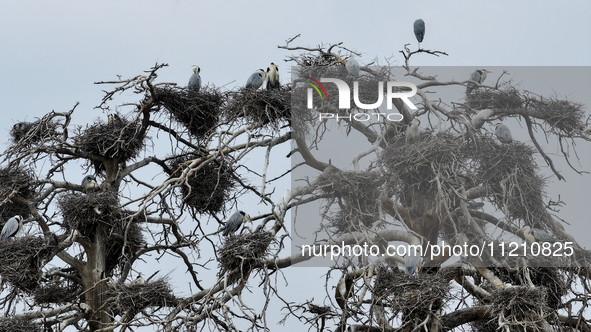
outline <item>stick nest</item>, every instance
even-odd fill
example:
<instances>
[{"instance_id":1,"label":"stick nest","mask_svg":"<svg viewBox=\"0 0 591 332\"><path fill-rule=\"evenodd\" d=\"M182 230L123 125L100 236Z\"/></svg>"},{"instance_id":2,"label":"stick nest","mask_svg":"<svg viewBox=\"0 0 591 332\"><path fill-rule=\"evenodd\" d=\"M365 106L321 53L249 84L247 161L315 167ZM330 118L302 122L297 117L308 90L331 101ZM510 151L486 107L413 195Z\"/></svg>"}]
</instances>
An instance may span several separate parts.
<instances>
[{"instance_id":1,"label":"stick nest","mask_svg":"<svg viewBox=\"0 0 591 332\"><path fill-rule=\"evenodd\" d=\"M7 281L19 289L26 292L30 292L38 287L42 275L41 270L42 260L46 258L49 253L47 242L43 237L27 236L28 237L6 239L0 242L0 274L3 282Z\"/></svg>"},{"instance_id":2,"label":"stick nest","mask_svg":"<svg viewBox=\"0 0 591 332\"><path fill-rule=\"evenodd\" d=\"M228 160L220 157L204 165L188 177L187 181L182 184L181 189L184 203L193 208L196 213L208 213L215 214L221 211L235 186L235 178L234 169ZM198 153L191 153L193 154L179 156L170 160L168 165L172 173L171 176L176 177L180 176L184 167L190 163L190 161L204 156Z\"/></svg>"},{"instance_id":3,"label":"stick nest","mask_svg":"<svg viewBox=\"0 0 591 332\"><path fill-rule=\"evenodd\" d=\"M330 198L337 198L339 203L340 208L338 212L329 218L331 227L337 235L356 231L369 228L379 217L378 213L380 201L380 188L383 183L383 177L377 172L359 172L347 171L345 172L332 172L321 175L317 180L321 191ZM359 227L360 223L364 227Z\"/></svg>"},{"instance_id":4,"label":"stick nest","mask_svg":"<svg viewBox=\"0 0 591 332\"><path fill-rule=\"evenodd\" d=\"M500 109L505 110L514 109L518 109L523 106L524 102L518 90L512 86L506 85L499 90L484 88L477 89L466 95L466 105L475 110L488 109Z\"/></svg>"},{"instance_id":5,"label":"stick nest","mask_svg":"<svg viewBox=\"0 0 591 332\"><path fill-rule=\"evenodd\" d=\"M29 149L33 146L44 143L46 141L51 140L55 140L59 134L57 130L59 123L51 118L47 116L34 122L22 122L15 124L10 132L15 147L20 150Z\"/></svg>"},{"instance_id":6,"label":"stick nest","mask_svg":"<svg viewBox=\"0 0 591 332\"><path fill-rule=\"evenodd\" d=\"M219 121L220 109L224 100L220 91L213 88L202 87L199 92L189 91L188 89L166 86L168 87L159 87L155 89L155 96L156 102L164 107L172 116L177 121L187 128L188 132L198 138L202 138L206 136L215 129Z\"/></svg>"},{"instance_id":7,"label":"stick nest","mask_svg":"<svg viewBox=\"0 0 591 332\"><path fill-rule=\"evenodd\" d=\"M417 276L409 276L397 268L385 267L381 267L378 271L373 293L379 301L391 307L394 312L402 311L404 316L403 321L407 322L412 321L418 324L422 321L430 314L436 314L439 309L442 308L444 302L450 298L450 291L449 281L441 275L437 274L421 274Z\"/></svg>"},{"instance_id":8,"label":"stick nest","mask_svg":"<svg viewBox=\"0 0 591 332\"><path fill-rule=\"evenodd\" d=\"M262 230L244 235L231 235L224 244L218 251L218 258L220 266L225 270L233 272L233 277L231 283L241 276L245 276L255 267L259 265L260 260L268 254L270 244L273 239L271 233Z\"/></svg>"},{"instance_id":9,"label":"stick nest","mask_svg":"<svg viewBox=\"0 0 591 332\"><path fill-rule=\"evenodd\" d=\"M572 132L576 130L584 130L585 124L583 120L585 116L585 112L582 104L564 100L553 99L549 100L541 101L537 99L530 99L532 116L543 120L554 129L554 132L558 135L563 135L567 136L572 135Z\"/></svg>"},{"instance_id":10,"label":"stick nest","mask_svg":"<svg viewBox=\"0 0 591 332\"><path fill-rule=\"evenodd\" d=\"M118 117L113 121L109 123L98 121L91 125L87 126L85 130L78 129L79 133L74 137L74 141L81 151L90 154L103 156L103 157L115 159L119 162L126 162L135 158L139 155L144 146L145 133L141 129L141 125L137 122L132 122L128 121L122 117ZM104 171L104 166L99 162L95 161L94 166L97 173Z\"/></svg>"},{"instance_id":11,"label":"stick nest","mask_svg":"<svg viewBox=\"0 0 591 332\"><path fill-rule=\"evenodd\" d=\"M60 282L51 282L39 287L33 291L33 295L36 304L63 304L70 303L78 297L82 290L81 286L74 283L68 280L62 283Z\"/></svg>"},{"instance_id":12,"label":"stick nest","mask_svg":"<svg viewBox=\"0 0 591 332\"><path fill-rule=\"evenodd\" d=\"M242 89L232 94L226 109L229 120L232 120L241 117L245 118L249 123L253 123L264 126L270 124L277 127L282 123L291 121L291 87L282 85L279 89L265 90Z\"/></svg>"},{"instance_id":13,"label":"stick nest","mask_svg":"<svg viewBox=\"0 0 591 332\"><path fill-rule=\"evenodd\" d=\"M64 220L64 226L69 233L72 229L76 229L85 237L91 238L96 231L99 225L103 225L102 230L109 230L115 226L115 222L118 218L120 213L118 197L115 193L108 191L99 191L97 192L90 192L86 194L75 192L62 194L58 200L58 204L61 210Z\"/></svg>"},{"instance_id":14,"label":"stick nest","mask_svg":"<svg viewBox=\"0 0 591 332\"><path fill-rule=\"evenodd\" d=\"M28 207L19 203L15 203L10 199L16 196L26 199L32 198L35 194L35 177L33 173L23 168L12 166L14 167L0 168L0 216L4 221L16 215L20 215L24 218L28 218L30 214Z\"/></svg>"},{"instance_id":15,"label":"stick nest","mask_svg":"<svg viewBox=\"0 0 591 332\"><path fill-rule=\"evenodd\" d=\"M35 323L25 318L21 317L16 318L0 318L0 331L5 332L21 332L25 331L30 332L40 332L44 331L40 324Z\"/></svg>"},{"instance_id":16,"label":"stick nest","mask_svg":"<svg viewBox=\"0 0 591 332\"><path fill-rule=\"evenodd\" d=\"M147 282L143 285L139 284L111 284L106 295L113 299L111 310L113 310L113 316L127 314L128 319L133 318L136 314L149 307L169 307L176 306L178 301L174 295L172 288L165 279L158 279L158 280Z\"/></svg>"}]
</instances>

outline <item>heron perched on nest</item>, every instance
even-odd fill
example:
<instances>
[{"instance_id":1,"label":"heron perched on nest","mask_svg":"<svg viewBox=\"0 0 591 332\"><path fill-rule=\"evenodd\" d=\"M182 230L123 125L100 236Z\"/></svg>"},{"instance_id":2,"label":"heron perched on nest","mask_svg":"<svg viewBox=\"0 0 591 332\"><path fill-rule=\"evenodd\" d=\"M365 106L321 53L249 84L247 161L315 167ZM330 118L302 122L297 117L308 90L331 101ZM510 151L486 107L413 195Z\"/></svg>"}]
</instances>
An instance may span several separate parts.
<instances>
[{"instance_id":1,"label":"heron perched on nest","mask_svg":"<svg viewBox=\"0 0 591 332\"><path fill-rule=\"evenodd\" d=\"M130 282L130 285L143 285L145 284L145 280L141 277L141 274L138 274L138 275L134 280Z\"/></svg>"},{"instance_id":2,"label":"heron perched on nest","mask_svg":"<svg viewBox=\"0 0 591 332\"><path fill-rule=\"evenodd\" d=\"M347 306L347 299L352 295L353 291L353 279L349 277L342 277L339 281L336 287L335 292L335 299L337 303L341 309L345 310Z\"/></svg>"},{"instance_id":3,"label":"heron perched on nest","mask_svg":"<svg viewBox=\"0 0 591 332\"><path fill-rule=\"evenodd\" d=\"M89 190L97 188L99 189L101 188L97 181L96 182L96 177L92 175L88 175L84 177L81 184L84 189Z\"/></svg>"},{"instance_id":4,"label":"heron perched on nest","mask_svg":"<svg viewBox=\"0 0 591 332\"><path fill-rule=\"evenodd\" d=\"M486 78L487 77L487 73L491 73L492 72L485 69L478 69L471 74L470 79L472 81L474 81L478 83L478 84L482 84ZM475 90L477 86L473 83L469 82L467 85L466 93L470 93L474 90Z\"/></svg>"},{"instance_id":5,"label":"heron perched on nest","mask_svg":"<svg viewBox=\"0 0 591 332\"><path fill-rule=\"evenodd\" d=\"M121 117L118 114L114 113L108 115L108 124L112 124L117 123L122 121Z\"/></svg>"},{"instance_id":6,"label":"heron perched on nest","mask_svg":"<svg viewBox=\"0 0 591 332\"><path fill-rule=\"evenodd\" d=\"M267 89L278 89L280 86L278 67L279 66L275 65L273 61L267 69Z\"/></svg>"},{"instance_id":7,"label":"heron perched on nest","mask_svg":"<svg viewBox=\"0 0 591 332\"><path fill-rule=\"evenodd\" d=\"M225 228L222 235L227 236L230 234L232 234L238 230L242 224L248 222L249 220L252 224L252 221L249 215L242 211L237 211L227 220Z\"/></svg>"},{"instance_id":8,"label":"heron perched on nest","mask_svg":"<svg viewBox=\"0 0 591 332\"><path fill-rule=\"evenodd\" d=\"M525 226L515 232L517 233L523 230L524 237L529 243L540 242L540 243L547 242L553 243L557 241L551 234L543 230L536 228L532 228L529 226Z\"/></svg>"},{"instance_id":9,"label":"heron perched on nest","mask_svg":"<svg viewBox=\"0 0 591 332\"><path fill-rule=\"evenodd\" d=\"M348 73L354 76L358 76L360 72L360 65L358 61L352 57L349 58L338 61L336 62L339 63L343 63Z\"/></svg>"},{"instance_id":10,"label":"heron perched on nest","mask_svg":"<svg viewBox=\"0 0 591 332\"><path fill-rule=\"evenodd\" d=\"M405 268L405 273L410 276L411 276L419 272L423 259L417 251L418 250L411 250L411 248L409 248L407 254L404 258Z\"/></svg>"},{"instance_id":11,"label":"heron perched on nest","mask_svg":"<svg viewBox=\"0 0 591 332\"><path fill-rule=\"evenodd\" d=\"M198 66L194 65L192 68L193 72L192 76L191 76L187 86L189 90L196 92L199 92L201 85L200 69Z\"/></svg>"},{"instance_id":12,"label":"heron perched on nest","mask_svg":"<svg viewBox=\"0 0 591 332\"><path fill-rule=\"evenodd\" d=\"M256 90L262 86L266 78L267 74L263 69L259 69L251 75L248 79L245 86L247 88Z\"/></svg>"},{"instance_id":13,"label":"heron perched on nest","mask_svg":"<svg viewBox=\"0 0 591 332\"><path fill-rule=\"evenodd\" d=\"M509 128L501 123L497 123L493 125L495 128L495 133L498 139L503 143L511 143L512 141L512 136L510 131Z\"/></svg>"},{"instance_id":14,"label":"heron perched on nest","mask_svg":"<svg viewBox=\"0 0 591 332\"><path fill-rule=\"evenodd\" d=\"M28 122L19 122L14 125L10 132L10 134L14 136L17 132L23 131L23 130L32 123Z\"/></svg>"},{"instance_id":15,"label":"heron perched on nest","mask_svg":"<svg viewBox=\"0 0 591 332\"><path fill-rule=\"evenodd\" d=\"M423 41L425 33L425 22L421 19L417 19L414 23L414 33L419 43L419 50L420 48L420 43Z\"/></svg>"},{"instance_id":16,"label":"heron perched on nest","mask_svg":"<svg viewBox=\"0 0 591 332\"><path fill-rule=\"evenodd\" d=\"M420 121L419 119L415 117L408 125L406 129L405 137L407 142L411 142L419 138L420 132L419 127Z\"/></svg>"},{"instance_id":17,"label":"heron perched on nest","mask_svg":"<svg viewBox=\"0 0 591 332\"><path fill-rule=\"evenodd\" d=\"M0 234L0 240L3 240L8 238L15 237L23 228L23 219L20 215L16 215L9 219L4 225Z\"/></svg>"}]
</instances>

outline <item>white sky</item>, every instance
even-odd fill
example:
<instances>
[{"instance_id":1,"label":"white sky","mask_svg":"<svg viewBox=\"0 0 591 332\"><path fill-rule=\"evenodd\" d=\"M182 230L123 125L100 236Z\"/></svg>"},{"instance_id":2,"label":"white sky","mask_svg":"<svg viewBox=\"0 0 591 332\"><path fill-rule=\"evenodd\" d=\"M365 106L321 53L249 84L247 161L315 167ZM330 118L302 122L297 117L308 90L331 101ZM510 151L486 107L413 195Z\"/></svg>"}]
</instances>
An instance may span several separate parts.
<instances>
[{"instance_id":1,"label":"white sky","mask_svg":"<svg viewBox=\"0 0 591 332\"><path fill-rule=\"evenodd\" d=\"M191 64L200 66L203 83L233 88L244 84L249 75L259 68L266 68L271 61L279 65L283 83L288 83L288 65L283 61L289 53L276 47L297 34L303 35L295 45L314 46L320 43L344 42L344 46L363 53L359 60L362 64L377 58L392 57L395 65L403 62L400 52L405 42L417 47L412 28L415 19L422 18L426 23L426 33L422 47L448 52L449 57L415 56L413 65L452 66L591 66L591 1L558 2L554 1L485 2L465 1L444 2L344 1L305 1L295 2L243 1L220 2L208 1L38 1L30 2L2 1L0 5L0 110L5 141L9 139L8 132L14 123L25 120L32 121L50 111L68 111L78 100L81 104L74 116L74 123L83 124L105 115L92 108L100 103L104 87L93 85L95 81L115 79L117 74L125 78L142 73L157 62L171 65L159 72L158 82L169 81L185 85L191 74ZM293 301L324 298L321 273L326 269L301 268L287 270ZM576 191L575 203L564 208L572 223L588 220L585 210L591 196L590 186L583 186L579 176L566 172L567 183L555 188L563 192ZM271 327L279 320L278 316L269 317L268 323ZM579 153L589 155L581 143ZM318 288L310 284L310 280L318 280ZM583 164L582 169L591 170L591 164Z\"/></svg>"}]
</instances>

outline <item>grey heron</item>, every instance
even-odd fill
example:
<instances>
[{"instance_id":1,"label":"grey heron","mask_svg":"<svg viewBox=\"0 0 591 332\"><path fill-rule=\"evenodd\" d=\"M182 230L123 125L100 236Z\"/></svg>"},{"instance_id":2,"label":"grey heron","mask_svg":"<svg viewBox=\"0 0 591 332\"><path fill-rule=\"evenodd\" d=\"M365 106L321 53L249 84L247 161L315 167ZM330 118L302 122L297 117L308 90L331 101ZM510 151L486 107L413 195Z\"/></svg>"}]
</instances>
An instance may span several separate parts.
<instances>
[{"instance_id":1,"label":"grey heron","mask_svg":"<svg viewBox=\"0 0 591 332\"><path fill-rule=\"evenodd\" d=\"M108 115L108 124L113 124L117 122L121 122L121 119L119 115L115 113Z\"/></svg>"},{"instance_id":2,"label":"grey heron","mask_svg":"<svg viewBox=\"0 0 591 332\"><path fill-rule=\"evenodd\" d=\"M418 272L422 263L422 258L419 251L418 253L415 246L414 250L410 250L414 248L409 247L406 255L404 258L405 268L405 272L406 274L411 276Z\"/></svg>"},{"instance_id":3,"label":"grey heron","mask_svg":"<svg viewBox=\"0 0 591 332\"><path fill-rule=\"evenodd\" d=\"M352 294L353 279L349 277L343 276L345 277L341 278L337 284L335 291L335 299L337 303L341 309L345 310L347 306L347 300Z\"/></svg>"},{"instance_id":4,"label":"grey heron","mask_svg":"<svg viewBox=\"0 0 591 332\"><path fill-rule=\"evenodd\" d=\"M468 203L467 201L467 208L475 210L481 208L485 205L483 202L473 202L469 201Z\"/></svg>"},{"instance_id":5,"label":"grey heron","mask_svg":"<svg viewBox=\"0 0 591 332\"><path fill-rule=\"evenodd\" d=\"M501 123L497 123L493 125L495 128L495 133L498 139L503 143L511 143L512 141L512 136L510 131L509 128Z\"/></svg>"},{"instance_id":6,"label":"grey heron","mask_svg":"<svg viewBox=\"0 0 591 332\"><path fill-rule=\"evenodd\" d=\"M278 67L279 66L275 65L273 61L267 69L267 89L278 89L280 86Z\"/></svg>"},{"instance_id":7,"label":"grey heron","mask_svg":"<svg viewBox=\"0 0 591 332\"><path fill-rule=\"evenodd\" d=\"M339 63L344 63L346 69L348 73L354 76L358 76L360 72L360 65L358 61L352 57L338 61L336 62Z\"/></svg>"},{"instance_id":8,"label":"grey heron","mask_svg":"<svg viewBox=\"0 0 591 332\"><path fill-rule=\"evenodd\" d=\"M423 41L425 33L425 22L421 19L417 19L414 23L414 33L419 43L419 50L420 48L420 43Z\"/></svg>"},{"instance_id":9,"label":"grey heron","mask_svg":"<svg viewBox=\"0 0 591 332\"><path fill-rule=\"evenodd\" d=\"M420 133L419 128L420 121L419 119L415 117L408 125L405 132L406 142L411 142L419 138Z\"/></svg>"},{"instance_id":10,"label":"grey heron","mask_svg":"<svg viewBox=\"0 0 591 332\"><path fill-rule=\"evenodd\" d=\"M15 237L23 228L23 219L20 215L16 215L9 219L4 225L0 234L0 240L3 240L8 238Z\"/></svg>"},{"instance_id":11,"label":"grey heron","mask_svg":"<svg viewBox=\"0 0 591 332\"><path fill-rule=\"evenodd\" d=\"M251 75L248 79L245 87L247 88L256 90L262 86L266 78L267 73L262 69L259 69Z\"/></svg>"},{"instance_id":12,"label":"grey heron","mask_svg":"<svg viewBox=\"0 0 591 332\"><path fill-rule=\"evenodd\" d=\"M28 122L20 122L15 124L14 123L12 130L11 128L10 134L14 135L16 132L24 130L24 129L32 123Z\"/></svg>"},{"instance_id":13,"label":"grey heron","mask_svg":"<svg viewBox=\"0 0 591 332\"><path fill-rule=\"evenodd\" d=\"M141 274L138 274L138 275L134 280L130 282L130 285L144 285L145 283L144 279L141 276Z\"/></svg>"},{"instance_id":14,"label":"grey heron","mask_svg":"<svg viewBox=\"0 0 591 332\"><path fill-rule=\"evenodd\" d=\"M470 77L470 80L479 83L477 84L482 84L486 78L487 77L487 73L491 73L492 72L485 69L478 69L473 72ZM475 89L477 88L476 84L469 82L467 85L466 93L470 93Z\"/></svg>"},{"instance_id":15,"label":"grey heron","mask_svg":"<svg viewBox=\"0 0 591 332\"><path fill-rule=\"evenodd\" d=\"M557 241L551 234L543 230L536 228L532 228L529 226L525 226L515 232L517 233L522 231L525 238L529 243L540 242L548 242L553 243Z\"/></svg>"},{"instance_id":16,"label":"grey heron","mask_svg":"<svg viewBox=\"0 0 591 332\"><path fill-rule=\"evenodd\" d=\"M96 182L96 177L92 175L88 175L84 177L81 183L81 184L84 189L88 190L96 188L101 188L97 181Z\"/></svg>"},{"instance_id":17,"label":"grey heron","mask_svg":"<svg viewBox=\"0 0 591 332\"><path fill-rule=\"evenodd\" d=\"M196 92L199 92L201 85L200 69L199 67L194 65L192 68L193 72L193 73L189 80L188 85L189 90Z\"/></svg>"},{"instance_id":18,"label":"grey heron","mask_svg":"<svg viewBox=\"0 0 591 332\"><path fill-rule=\"evenodd\" d=\"M242 211L237 211L227 220L225 228L222 235L227 236L230 234L232 234L238 230L242 224L248 222L249 220L252 224L252 221L249 215Z\"/></svg>"}]
</instances>

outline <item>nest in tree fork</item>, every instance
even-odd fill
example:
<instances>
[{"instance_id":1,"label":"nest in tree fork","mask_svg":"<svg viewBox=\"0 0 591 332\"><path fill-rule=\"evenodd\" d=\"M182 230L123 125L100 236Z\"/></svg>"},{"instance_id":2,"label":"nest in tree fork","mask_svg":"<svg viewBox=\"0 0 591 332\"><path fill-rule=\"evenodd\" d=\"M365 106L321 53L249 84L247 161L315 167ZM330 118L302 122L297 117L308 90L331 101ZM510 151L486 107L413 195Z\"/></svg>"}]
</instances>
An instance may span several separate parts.
<instances>
[{"instance_id":1,"label":"nest in tree fork","mask_svg":"<svg viewBox=\"0 0 591 332\"><path fill-rule=\"evenodd\" d=\"M64 226L69 233L73 229L78 230L85 237L92 238L93 234L98 230L105 232L109 232L114 226L120 214L118 198L116 194L110 191L100 191L84 194L76 192L63 194L58 198L58 203L62 213L64 221Z\"/></svg>"},{"instance_id":2,"label":"nest in tree fork","mask_svg":"<svg viewBox=\"0 0 591 332\"><path fill-rule=\"evenodd\" d=\"M142 284L111 284L106 295L112 299L112 303L111 308L113 316L126 314L128 319L133 318L136 314L149 307L172 307L177 305L178 301L174 295L172 288L165 279L159 279Z\"/></svg>"},{"instance_id":3,"label":"nest in tree fork","mask_svg":"<svg viewBox=\"0 0 591 332\"><path fill-rule=\"evenodd\" d=\"M29 149L35 145L44 143L46 141L55 140L59 134L57 128L59 124L57 121L53 120L51 116L45 116L45 117L34 122L22 122L15 124L10 132L15 146L13 147L20 150Z\"/></svg>"},{"instance_id":4,"label":"nest in tree fork","mask_svg":"<svg viewBox=\"0 0 591 332\"><path fill-rule=\"evenodd\" d=\"M6 220L16 215L20 215L24 218L28 218L30 214L28 206L12 202L11 198L18 196L25 199L31 199L35 194L35 178L33 173L23 168L12 166L14 167L0 168L0 215L1 219Z\"/></svg>"},{"instance_id":5,"label":"nest in tree fork","mask_svg":"<svg viewBox=\"0 0 591 332\"><path fill-rule=\"evenodd\" d=\"M162 105L172 116L176 121L180 123L194 136L198 138L203 138L213 131L219 122L220 110L224 100L220 91L213 88L201 88L199 92L192 91L182 88L172 87L168 86L155 88L155 99L157 104Z\"/></svg>"},{"instance_id":6,"label":"nest in tree fork","mask_svg":"<svg viewBox=\"0 0 591 332\"><path fill-rule=\"evenodd\" d=\"M466 96L466 105L474 110L489 109L505 110L518 109L522 107L524 103L518 90L510 86L506 86L499 90L484 88L480 88L475 90Z\"/></svg>"},{"instance_id":7,"label":"nest in tree fork","mask_svg":"<svg viewBox=\"0 0 591 332\"><path fill-rule=\"evenodd\" d=\"M360 224L362 225L361 229L371 228L372 224L379 218L380 188L383 182L383 177L377 172L359 172L347 171L345 172L332 172L321 175L317 181L321 191L326 195L328 195L328 199L335 198L339 200L339 205L340 209L333 215L329 217L330 225L337 235L356 231L360 231Z\"/></svg>"},{"instance_id":8,"label":"nest in tree fork","mask_svg":"<svg viewBox=\"0 0 591 332\"><path fill-rule=\"evenodd\" d=\"M235 185L235 177L234 170L228 160L221 157L209 162L191 175L187 180L181 184L181 189L184 203L190 206L198 213L210 213L214 214L222 211L228 198ZM180 176L184 168L193 160L201 157L204 161L206 159L202 154L196 153L173 158L168 163L172 177L176 177Z\"/></svg>"},{"instance_id":9,"label":"nest in tree fork","mask_svg":"<svg viewBox=\"0 0 591 332\"><path fill-rule=\"evenodd\" d=\"M46 259L50 252L47 244L47 240L42 237L28 236L20 238L11 238L0 241L0 274L3 282L7 281L19 289L26 292L30 292L37 288L41 279L42 274L41 269L44 259Z\"/></svg>"},{"instance_id":10,"label":"nest in tree fork","mask_svg":"<svg viewBox=\"0 0 591 332\"><path fill-rule=\"evenodd\" d=\"M25 332L23 331L32 332L40 332L45 331L40 324L35 323L31 320L22 317L14 318L8 318L0 318L0 331L5 332Z\"/></svg>"},{"instance_id":11,"label":"nest in tree fork","mask_svg":"<svg viewBox=\"0 0 591 332\"><path fill-rule=\"evenodd\" d=\"M291 88L288 86L283 86L278 89L264 90L242 89L232 94L226 109L227 117L231 120L241 117L245 118L249 123L253 123L261 125L266 125L270 124L277 127L283 122L291 120Z\"/></svg>"},{"instance_id":12,"label":"nest in tree fork","mask_svg":"<svg viewBox=\"0 0 591 332\"><path fill-rule=\"evenodd\" d=\"M252 269L260 264L260 260L268 254L270 244L273 239L271 233L262 230L256 232L243 235L231 235L224 244L218 251L218 255L219 263L222 269L233 273L227 282L231 283L247 275Z\"/></svg>"},{"instance_id":13,"label":"nest in tree fork","mask_svg":"<svg viewBox=\"0 0 591 332\"><path fill-rule=\"evenodd\" d=\"M73 301L78 297L82 290L81 286L74 283L70 280L56 282L52 281L45 284L39 287L33 291L33 295L36 304L65 304Z\"/></svg>"},{"instance_id":14,"label":"nest in tree fork","mask_svg":"<svg viewBox=\"0 0 591 332\"><path fill-rule=\"evenodd\" d=\"M94 155L99 155L108 158L114 159L118 162L126 162L135 158L139 155L144 146L145 132L141 132L141 124L137 121L131 122L121 117L119 117L108 123L99 121L89 126L74 137L74 142L82 152ZM104 171L104 164L95 161L94 166L97 173Z\"/></svg>"}]
</instances>

